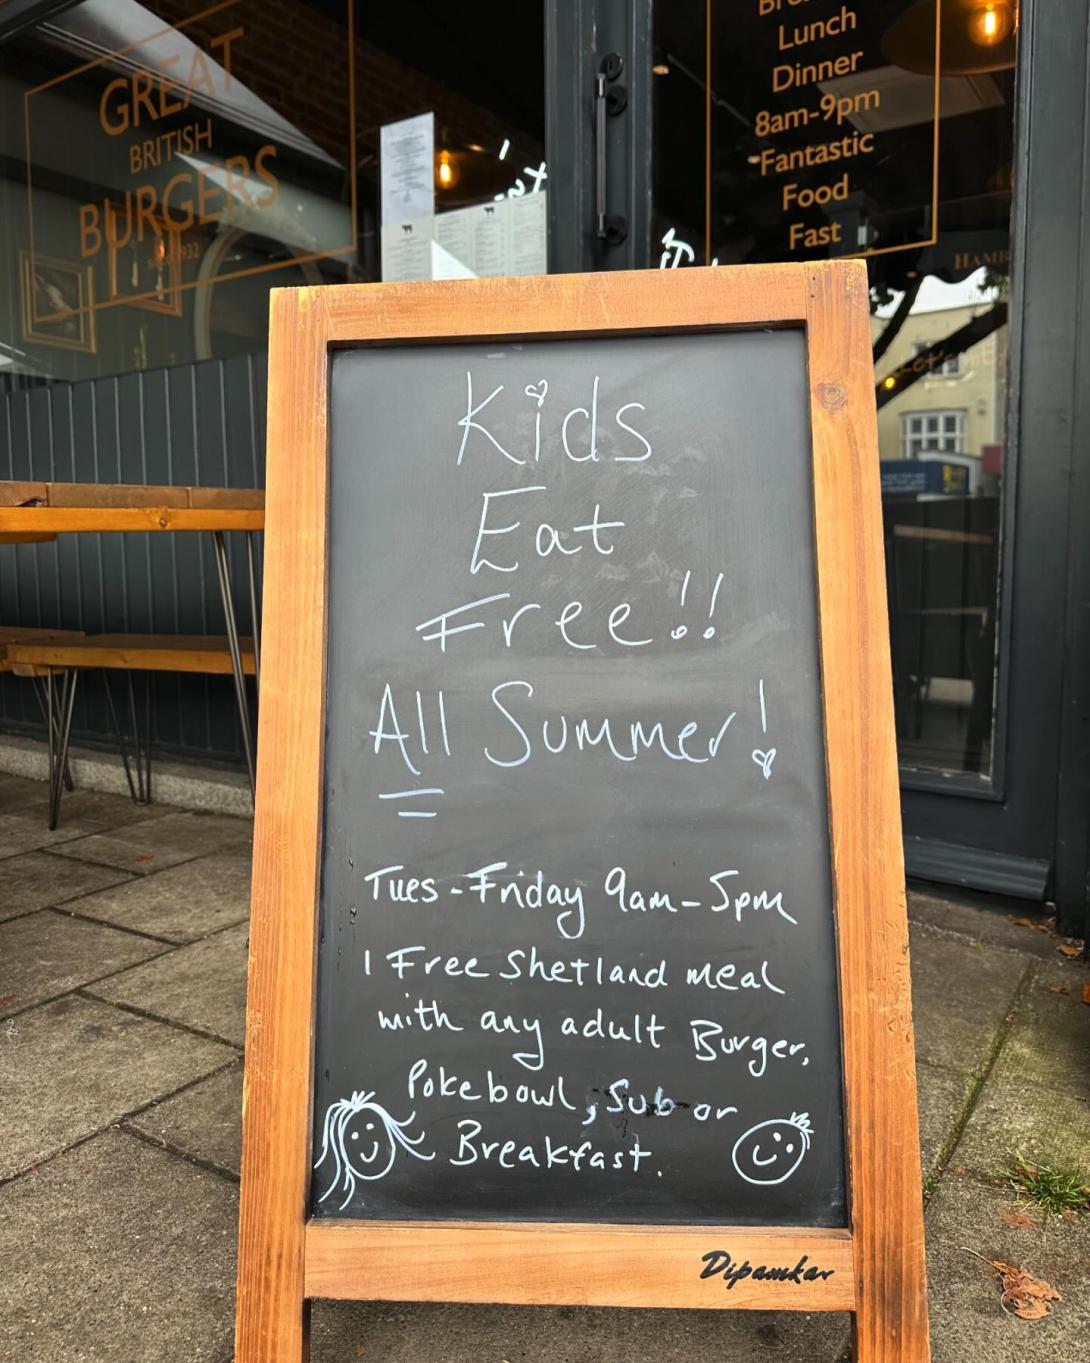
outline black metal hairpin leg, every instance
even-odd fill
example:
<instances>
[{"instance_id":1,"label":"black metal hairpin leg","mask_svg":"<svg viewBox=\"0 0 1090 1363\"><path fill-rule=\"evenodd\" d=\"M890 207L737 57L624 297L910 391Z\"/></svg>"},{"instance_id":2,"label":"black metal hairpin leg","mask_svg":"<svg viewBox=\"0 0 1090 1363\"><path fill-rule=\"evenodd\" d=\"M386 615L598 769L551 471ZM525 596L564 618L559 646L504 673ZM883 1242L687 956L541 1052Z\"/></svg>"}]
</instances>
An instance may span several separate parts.
<instances>
[{"instance_id":1,"label":"black metal hairpin leg","mask_svg":"<svg viewBox=\"0 0 1090 1363\"><path fill-rule=\"evenodd\" d=\"M122 760L131 799L137 804L144 805L151 803L151 730L150 673L145 673L145 736L142 747L131 673L127 674L129 707L128 729L132 736L133 760L130 764L129 740L122 729L113 697L109 671L103 668L102 674L111 722ZM132 775L135 768L135 783Z\"/></svg>"},{"instance_id":2,"label":"black metal hairpin leg","mask_svg":"<svg viewBox=\"0 0 1090 1363\"><path fill-rule=\"evenodd\" d=\"M54 695L54 675L51 668L46 673L45 685L46 695L46 709L49 803L49 826L52 831L56 826L56 819L54 815L53 798L54 775L57 759L57 752L59 747L55 716Z\"/></svg>"},{"instance_id":3,"label":"black metal hairpin leg","mask_svg":"<svg viewBox=\"0 0 1090 1363\"><path fill-rule=\"evenodd\" d=\"M35 675L33 679L35 694L44 719L49 723L49 713L47 697L47 687L42 677ZM74 784L69 763L66 759L63 772L64 787L69 791L74 791Z\"/></svg>"},{"instance_id":4,"label":"black metal hairpin leg","mask_svg":"<svg viewBox=\"0 0 1090 1363\"><path fill-rule=\"evenodd\" d=\"M64 785L64 772L67 767L72 718L78 675L77 669L61 669L60 695L56 694L56 671L50 667L46 677L48 743L50 767L49 794L49 830L54 830L58 825L60 803Z\"/></svg>"},{"instance_id":5,"label":"black metal hairpin leg","mask_svg":"<svg viewBox=\"0 0 1090 1363\"><path fill-rule=\"evenodd\" d=\"M151 729L152 717L151 694L151 672L144 672L144 738L141 746L139 723L132 672L127 672L127 677L130 721L135 749L138 777L138 786L142 795L141 803L150 804L152 799L151 778Z\"/></svg>"},{"instance_id":6,"label":"black metal hairpin leg","mask_svg":"<svg viewBox=\"0 0 1090 1363\"><path fill-rule=\"evenodd\" d=\"M228 642L244 749L252 795L255 789L255 770L253 737L246 691L246 683L236 617L233 601L226 550L222 531L213 531L212 535L227 631Z\"/></svg>"}]
</instances>

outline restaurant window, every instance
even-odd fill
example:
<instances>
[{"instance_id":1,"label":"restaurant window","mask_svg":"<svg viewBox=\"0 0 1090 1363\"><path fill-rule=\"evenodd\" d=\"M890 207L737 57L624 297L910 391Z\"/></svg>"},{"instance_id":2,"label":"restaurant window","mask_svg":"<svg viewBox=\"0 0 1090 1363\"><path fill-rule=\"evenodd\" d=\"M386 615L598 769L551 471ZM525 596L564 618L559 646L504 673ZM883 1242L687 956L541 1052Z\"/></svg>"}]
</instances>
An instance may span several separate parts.
<instances>
[{"instance_id":1,"label":"restaurant window","mask_svg":"<svg viewBox=\"0 0 1090 1363\"><path fill-rule=\"evenodd\" d=\"M859 256L868 266L898 745L903 769L987 778L993 775L1002 504L1008 492L1008 308L1019 14L1015 0L894 0L803 6L784 0L677 0L654 8L651 63L654 123L652 261L662 268Z\"/></svg>"},{"instance_id":2,"label":"restaurant window","mask_svg":"<svg viewBox=\"0 0 1090 1363\"><path fill-rule=\"evenodd\" d=\"M902 418L902 433L901 450L903 459L915 459L924 453L938 451L956 453L961 452L964 442L965 412L955 410L905 414Z\"/></svg>"},{"instance_id":3,"label":"restaurant window","mask_svg":"<svg viewBox=\"0 0 1090 1363\"><path fill-rule=\"evenodd\" d=\"M484 0L469 9L434 0L383 7L349 0L149 0L84 0L48 8L47 18L0 43L0 211L6 230L0 261L0 381L11 387L58 379L81 379L261 351L267 342L268 290L274 286L536 272L545 269L544 45L543 6Z\"/></svg>"}]
</instances>

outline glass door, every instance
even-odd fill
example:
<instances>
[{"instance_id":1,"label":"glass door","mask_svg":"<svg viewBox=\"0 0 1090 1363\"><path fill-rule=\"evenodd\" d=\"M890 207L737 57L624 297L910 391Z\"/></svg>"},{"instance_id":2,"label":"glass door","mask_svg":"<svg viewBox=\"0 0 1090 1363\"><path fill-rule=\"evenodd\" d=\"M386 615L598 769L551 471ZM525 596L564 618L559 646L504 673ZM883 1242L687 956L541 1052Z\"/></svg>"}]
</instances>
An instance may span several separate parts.
<instances>
[{"instance_id":1,"label":"glass door","mask_svg":"<svg viewBox=\"0 0 1090 1363\"><path fill-rule=\"evenodd\" d=\"M674 0L654 6L647 66L653 84L647 265L664 267L855 256L867 260L906 858L910 874L1055 903L1061 924L1083 923L1088 901L1086 709L1086 585L1082 354L1085 332L1086 177L1088 0L873 0L869 4L774 0Z\"/></svg>"},{"instance_id":2,"label":"glass door","mask_svg":"<svg viewBox=\"0 0 1090 1363\"><path fill-rule=\"evenodd\" d=\"M1075 362L1085 330L1085 305L1076 282L1084 277L1087 0L875 0L867 5L757 0L679 0L654 6L651 52L653 121L648 265L662 267L857 256L868 265L906 861L913 875L1055 903L1061 923L1083 922L1087 904L1085 694L1084 565L1085 513L1077 438L1083 400Z\"/></svg>"},{"instance_id":3,"label":"glass door","mask_svg":"<svg viewBox=\"0 0 1090 1363\"><path fill-rule=\"evenodd\" d=\"M683 0L654 8L653 243L659 267L859 256L868 262L898 746L907 784L935 774L981 794L994 785L997 767L998 631L1008 411L1008 310L1018 31L1014 1L917 0L799 7L784 0L757 0L743 7L714 0Z\"/></svg>"}]
</instances>

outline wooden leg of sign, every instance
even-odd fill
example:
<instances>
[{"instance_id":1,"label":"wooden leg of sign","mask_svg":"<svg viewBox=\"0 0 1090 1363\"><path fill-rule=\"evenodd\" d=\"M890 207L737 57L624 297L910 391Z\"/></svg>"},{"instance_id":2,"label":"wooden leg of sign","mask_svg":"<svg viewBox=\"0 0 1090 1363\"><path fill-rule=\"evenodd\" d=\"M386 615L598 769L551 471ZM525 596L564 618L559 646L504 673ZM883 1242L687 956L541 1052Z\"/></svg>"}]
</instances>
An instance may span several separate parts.
<instances>
[{"instance_id":1,"label":"wooden leg of sign","mask_svg":"<svg viewBox=\"0 0 1090 1363\"><path fill-rule=\"evenodd\" d=\"M810 367L815 499L823 672L837 682L824 688L830 818L836 887L851 1212L856 1285L855 1354L858 1363L928 1363L929 1347L906 907L886 607L873 381L867 339L870 334L867 275L862 263L815 268L810 280Z\"/></svg>"},{"instance_id":2,"label":"wooden leg of sign","mask_svg":"<svg viewBox=\"0 0 1090 1363\"><path fill-rule=\"evenodd\" d=\"M327 497L325 451L325 344L322 307L310 307L311 290L275 290L272 295L273 317L298 310L298 327L272 326L269 369L269 428L271 433L267 485L268 535L264 581L266 599L278 602L293 628L268 630L262 661L263 695L272 699L260 716L248 983L235 1363L306 1363L308 1356L307 1306L304 1297L304 1239L310 1141L313 1020L325 638L325 563L322 521Z\"/></svg>"}]
</instances>

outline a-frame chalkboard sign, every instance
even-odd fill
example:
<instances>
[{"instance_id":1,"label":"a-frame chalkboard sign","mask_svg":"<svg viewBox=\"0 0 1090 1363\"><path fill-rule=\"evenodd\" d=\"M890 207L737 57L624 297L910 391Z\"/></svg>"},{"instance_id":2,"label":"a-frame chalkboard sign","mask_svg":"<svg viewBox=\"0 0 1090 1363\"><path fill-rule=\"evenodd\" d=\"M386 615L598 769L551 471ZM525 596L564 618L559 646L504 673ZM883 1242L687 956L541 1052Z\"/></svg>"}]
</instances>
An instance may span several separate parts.
<instances>
[{"instance_id":1,"label":"a-frame chalkboard sign","mask_svg":"<svg viewBox=\"0 0 1090 1363\"><path fill-rule=\"evenodd\" d=\"M928 1345L909 979L866 268L837 263L274 291L272 296L263 670L246 1057L236 1363L301 1363L311 1298L853 1311L862 1363L923 1363Z\"/></svg>"}]
</instances>

